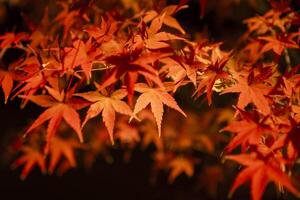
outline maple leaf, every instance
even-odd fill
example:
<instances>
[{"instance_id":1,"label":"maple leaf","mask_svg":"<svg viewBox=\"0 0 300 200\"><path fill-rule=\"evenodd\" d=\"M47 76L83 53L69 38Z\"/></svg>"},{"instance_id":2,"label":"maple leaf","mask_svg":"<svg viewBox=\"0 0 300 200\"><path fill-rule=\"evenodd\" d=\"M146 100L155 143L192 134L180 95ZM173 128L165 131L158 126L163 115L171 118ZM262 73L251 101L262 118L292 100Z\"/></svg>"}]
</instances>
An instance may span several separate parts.
<instances>
[{"instance_id":1,"label":"maple leaf","mask_svg":"<svg viewBox=\"0 0 300 200\"><path fill-rule=\"evenodd\" d=\"M56 167L60 160L64 157L64 161L68 163L69 167L72 168L76 167L76 161L74 151L79 148L83 148L82 144L79 143L75 140L71 138L69 139L63 139L56 136L51 141L51 142L49 150L50 160L48 170L49 173L53 173Z\"/></svg>"},{"instance_id":2,"label":"maple leaf","mask_svg":"<svg viewBox=\"0 0 300 200\"><path fill-rule=\"evenodd\" d=\"M292 40L294 36L293 34L283 34L281 35L277 35L276 38L275 38L271 36L264 36L258 37L258 39L263 40L267 42L263 47L261 51L264 52L271 50L276 54L279 56L281 55L285 48L299 48L298 44L294 41Z\"/></svg>"},{"instance_id":3,"label":"maple leaf","mask_svg":"<svg viewBox=\"0 0 300 200\"><path fill-rule=\"evenodd\" d=\"M155 49L166 48L170 46L167 42L166 44L167 41L174 40L183 40L185 39L175 35L165 32L159 32L160 28L161 29L165 15L164 14L156 18L152 21L150 26L147 30L146 32L147 34L145 41L144 39L145 45L148 49Z\"/></svg>"},{"instance_id":4,"label":"maple leaf","mask_svg":"<svg viewBox=\"0 0 300 200\"><path fill-rule=\"evenodd\" d=\"M34 56L31 55L27 53L25 58L21 58L10 64L8 69L13 72L14 76L15 76L15 80L19 81L23 81L29 78L34 76L40 72L41 72L40 66L43 65L40 61L38 57Z\"/></svg>"},{"instance_id":5,"label":"maple leaf","mask_svg":"<svg viewBox=\"0 0 300 200\"><path fill-rule=\"evenodd\" d=\"M271 109L270 110L270 105L266 97L264 96L266 95L270 92L271 88L262 82L271 74L270 69L267 69L263 72L261 72L261 77L260 75L254 76L253 72L251 72L247 75L243 75L242 73L230 72L234 76L233 77L237 82L233 85L229 87L224 89L221 93L221 94L232 93L240 93L239 98L237 103L237 107L244 109L248 104L252 103L256 106L257 110L266 115L270 113Z\"/></svg>"},{"instance_id":6,"label":"maple leaf","mask_svg":"<svg viewBox=\"0 0 300 200\"><path fill-rule=\"evenodd\" d=\"M149 104L151 105L151 110L155 118L158 129L159 137L161 134L161 124L164 110L163 108L163 104L167 105L167 106L176 110L186 117L186 114L182 111L173 97L165 91L158 88L151 88L145 84L143 83L139 83L135 85L135 90L140 93L142 93L138 98L135 105L133 114L135 115L147 107L148 103Z\"/></svg>"},{"instance_id":7,"label":"maple leaf","mask_svg":"<svg viewBox=\"0 0 300 200\"><path fill-rule=\"evenodd\" d=\"M230 156L226 158L237 161L246 166L238 177L232 191L248 180L252 181L251 192L254 200L260 199L268 182L273 181L278 182L296 194L295 189L284 173L286 169L291 170L299 155L299 139L300 103L298 68L289 66L286 71L294 71L293 76L280 74L282 68L278 66L261 68L257 63L265 63L270 59L262 54L270 50L280 55L288 48L299 48L300 32L294 33L299 24L299 14L290 9L286 1L270 1L274 8L263 16L247 19L248 30L240 44L246 46L242 51L242 55L232 56L221 49L221 43L210 44L202 37L205 33L196 34L199 38L199 42L192 42L182 36L166 31L172 28L185 35L185 32L174 16L190 0L180 0L179 5L173 5L163 8L165 1L160 1L156 4L150 1L121 0L123 7L115 6L110 12L102 9L108 5L102 5L98 8L95 1L71 0L67 2L58 2L63 7L53 19L53 23L48 23L48 9L39 27L28 23L30 34L8 33L0 36L0 54L4 55L7 48L17 48L24 52L20 60L25 62L16 62L5 71L0 71L0 82L6 102L11 95L23 97L24 102L31 101L45 109L26 132L26 135L48 121L45 152L49 154L49 172L57 171L61 174L77 165L75 157L75 150L82 147L76 140L55 137L60 124L64 120L82 141L82 129L91 118L101 115L104 127L89 126L85 127L98 133L89 138L88 153L83 157L88 168L100 153L111 163L109 142L116 138L120 140L122 146L128 146L130 152L141 143L143 148L152 143L156 146L155 165L157 169L170 169L169 182L173 182L180 174L193 175L196 159L177 156L194 150L212 154L217 149L219 141L225 142L225 137L210 135L220 123L229 121L215 112L205 113L202 118L193 116L182 122L180 114L176 117L171 113L169 122L163 126L164 140L160 139L165 104L186 116L170 93L187 84L193 83L199 95L206 92L207 101L211 104L212 91L220 91L218 86L227 86L223 93L239 93L237 113L239 118L224 129L233 133L234 137L225 149L230 152L240 146L243 152L256 152L258 156L248 155ZM25 178L34 165L39 165L44 173L45 168L41 153L30 147L33 152L24 153L19 162L25 166L21 176ZM217 168L210 170L204 166L204 182L215 194L216 186L224 173ZM82 125L77 112L86 105L90 105ZM240 0L230 0L217 6L221 12ZM74 95L75 87L69 90L73 82L78 82L85 92ZM43 141L42 135L34 134L37 138L28 142L39 147ZM96 91L90 91L89 80L98 81L102 80ZM208 0L199 0L202 17ZM128 123L128 117L135 118L137 114L142 123ZM62 92L59 88L69 81L69 86ZM124 114L115 123L116 113ZM81 73L88 79L86 85L80 84L84 82ZM136 103L132 113L133 99L136 92ZM248 69L243 63L255 64ZM233 79L223 79L230 73ZM255 4L253 0L249 0L249 5ZM156 10L147 11L148 6ZM285 55L287 65L289 55ZM231 69L241 70L232 73ZM127 96L128 104L123 100ZM141 139L139 133L144 134Z\"/></svg>"},{"instance_id":8,"label":"maple leaf","mask_svg":"<svg viewBox=\"0 0 300 200\"><path fill-rule=\"evenodd\" d=\"M246 23L248 27L248 30L246 36L250 34L254 34L261 35L265 34L270 31L272 32L274 27L280 28L279 29L283 32L285 32L285 28L284 19L283 21L280 17L282 13L272 10L271 10L267 12L262 16L258 16L250 18L245 20L244 23Z\"/></svg>"},{"instance_id":9,"label":"maple leaf","mask_svg":"<svg viewBox=\"0 0 300 200\"><path fill-rule=\"evenodd\" d=\"M285 96L292 98L296 93L297 95L298 86L300 83L300 75L298 74L296 74L298 69L299 69L300 65L298 65L293 68L290 73L288 73L280 79L282 80L278 82L282 85L280 85L282 88Z\"/></svg>"},{"instance_id":10,"label":"maple leaf","mask_svg":"<svg viewBox=\"0 0 300 200\"><path fill-rule=\"evenodd\" d=\"M0 41L2 41L0 46L1 50L11 47L15 45L17 45L22 41L30 39L28 34L23 32L15 34L16 33L9 32L2 35L0 37Z\"/></svg>"},{"instance_id":11,"label":"maple leaf","mask_svg":"<svg viewBox=\"0 0 300 200\"><path fill-rule=\"evenodd\" d=\"M63 49L64 53L64 57L62 65L63 69L67 71L68 70L72 70L77 67L80 66L88 79L92 78L91 77L91 74L92 66L97 57L99 53L92 48L92 43L90 39L86 42L81 41L83 40L77 39L73 41L73 47L67 47Z\"/></svg>"},{"instance_id":12,"label":"maple leaf","mask_svg":"<svg viewBox=\"0 0 300 200\"><path fill-rule=\"evenodd\" d=\"M5 103L7 103L8 99L13 87L13 77L11 73L9 72L0 70L0 78L1 84L0 82L3 91L4 93Z\"/></svg>"},{"instance_id":13,"label":"maple leaf","mask_svg":"<svg viewBox=\"0 0 300 200\"><path fill-rule=\"evenodd\" d=\"M163 85L159 77L156 69L151 65L160 59L168 56L170 54L164 53L143 53L138 49L131 52L124 50L124 51L108 57L104 59L108 66L114 66L111 70L110 69L104 78L103 82L100 85L100 89L106 88L106 87L111 85L116 82L119 81L122 76L125 76L125 80L124 84L126 84L128 93L128 99L130 104L131 104L134 91L134 85L138 79L139 75L143 75L145 79L151 80L163 88Z\"/></svg>"},{"instance_id":14,"label":"maple leaf","mask_svg":"<svg viewBox=\"0 0 300 200\"><path fill-rule=\"evenodd\" d=\"M46 84L47 82L47 78L41 73L39 73L34 76L29 78L23 82L19 83L23 85L23 87L22 87L16 92L12 98L13 98L23 93L24 96L34 95L37 91L39 88L43 88ZM21 107L23 107L27 104L28 100L29 99L24 98L22 101ZM19 86L15 87L18 88L18 87Z\"/></svg>"},{"instance_id":15,"label":"maple leaf","mask_svg":"<svg viewBox=\"0 0 300 200\"><path fill-rule=\"evenodd\" d=\"M247 154L233 155L226 156L226 159L232 160L241 164L245 166L245 167L238 175L230 191L229 197L231 196L237 188L243 184L248 180L251 180L251 194L253 200L261 200L263 192L270 181L281 184L283 186L289 191L299 197L300 193L297 190L292 184L288 176L281 170L279 165L275 160L271 158L267 159L261 159L257 157L255 153L251 154Z\"/></svg>"},{"instance_id":16,"label":"maple leaf","mask_svg":"<svg viewBox=\"0 0 300 200\"><path fill-rule=\"evenodd\" d=\"M56 173L58 176L62 176L64 174L68 171L72 169L73 168L75 167L73 166L71 166L70 162L66 160L63 160L59 166L58 167L56 171Z\"/></svg>"},{"instance_id":17,"label":"maple leaf","mask_svg":"<svg viewBox=\"0 0 300 200\"><path fill-rule=\"evenodd\" d=\"M57 82L57 77L53 76L53 72L51 71L47 71L46 68L40 70L40 64L43 67L44 64L41 63L38 58L34 56L29 56L31 57L26 57L26 59L20 63L13 64L11 64L16 66L14 69L14 74L17 74L15 79L16 80L18 81L18 85L16 86L14 90L16 91L12 97L12 99L21 94L25 96L32 95L36 93L39 89L44 88L44 85L45 87L47 83ZM24 98L22 101L21 107L23 107L27 104L28 100ZM23 74L20 77L18 74L19 73Z\"/></svg>"},{"instance_id":18,"label":"maple leaf","mask_svg":"<svg viewBox=\"0 0 300 200\"><path fill-rule=\"evenodd\" d=\"M145 149L152 144L154 144L156 148L160 150L163 149L163 144L162 140L158 135L156 130L155 129L155 124L153 125L149 123L146 123L142 128L143 134L142 143L142 147Z\"/></svg>"},{"instance_id":19,"label":"maple leaf","mask_svg":"<svg viewBox=\"0 0 300 200\"><path fill-rule=\"evenodd\" d=\"M23 155L18 158L12 165L13 170L14 169L22 165L24 165L24 167L21 173L20 177L22 180L26 179L26 178L31 171L32 171L36 164L44 174L46 172L45 157L41 152L29 146L22 146L20 150L23 152Z\"/></svg>"},{"instance_id":20,"label":"maple leaf","mask_svg":"<svg viewBox=\"0 0 300 200\"><path fill-rule=\"evenodd\" d=\"M113 35L118 29L117 23L111 18L108 18L108 20L105 20L102 16L101 20L102 18L101 22L100 27L95 26L91 26L87 27L84 31L86 32L100 44L110 41L113 37Z\"/></svg>"},{"instance_id":21,"label":"maple leaf","mask_svg":"<svg viewBox=\"0 0 300 200\"><path fill-rule=\"evenodd\" d=\"M261 53L262 53L261 50L262 45L260 41L256 39L250 39L249 43L241 50L241 58L246 62L252 63L256 63L261 57L262 56Z\"/></svg>"},{"instance_id":22,"label":"maple leaf","mask_svg":"<svg viewBox=\"0 0 300 200\"><path fill-rule=\"evenodd\" d=\"M160 60L160 61L163 65L159 71L160 75L162 73L167 73L167 78L171 78L175 83L176 85L180 86L184 79L187 75L187 71L180 63L175 61L174 59L168 57Z\"/></svg>"},{"instance_id":23,"label":"maple leaf","mask_svg":"<svg viewBox=\"0 0 300 200\"><path fill-rule=\"evenodd\" d=\"M144 21L147 23L152 20L156 18L161 18L159 17L164 16L162 22L164 24L168 26L177 30L183 34L185 34L185 32L181 25L178 22L172 15L173 15L177 12L188 7L185 5L179 6L175 5L171 5L166 7L160 12L160 14L153 10L149 11L145 13Z\"/></svg>"},{"instance_id":24,"label":"maple leaf","mask_svg":"<svg viewBox=\"0 0 300 200\"><path fill-rule=\"evenodd\" d=\"M87 79L90 79L92 74L91 73L93 65L97 61L97 57L101 56L101 52L97 50L91 38L89 38L86 42L78 38L73 34L71 34L72 40L72 45L67 47L59 48L55 47L50 49L52 54L53 51L53 57L51 53L51 58L48 54L46 58L40 54L41 60L45 58L45 64L41 64L44 68L45 72L46 70L52 71L56 70L60 72L70 74L75 76L81 78L78 74L78 72L84 72ZM79 67L83 70L74 70Z\"/></svg>"},{"instance_id":25,"label":"maple leaf","mask_svg":"<svg viewBox=\"0 0 300 200\"><path fill-rule=\"evenodd\" d=\"M80 126L80 117L76 110L76 109L80 109L85 106L82 102L76 102L70 95L74 93L75 87L69 91L65 95L64 91L60 92L50 87L46 86L46 89L50 95L31 95L23 97L42 107L47 108L34 122L27 130L25 134L26 135L50 119L47 130L47 135L46 139L47 143L46 148L47 153L49 146L51 140L55 134L60 123L63 118L67 123L76 133L80 141L83 142L83 138Z\"/></svg>"},{"instance_id":26,"label":"maple leaf","mask_svg":"<svg viewBox=\"0 0 300 200\"><path fill-rule=\"evenodd\" d=\"M139 114L139 119L145 123L141 123L139 127L139 131L143 134L142 140L141 142L142 148L146 149L150 144L154 144L155 146L158 150L162 150L163 148L163 141L158 135L156 129L156 125L155 118L151 112L150 110L142 110Z\"/></svg>"},{"instance_id":27,"label":"maple leaf","mask_svg":"<svg viewBox=\"0 0 300 200\"><path fill-rule=\"evenodd\" d=\"M63 33L63 41L64 41L69 33L69 32L72 27L76 22L76 18L81 17L87 21L89 21L89 19L86 14L82 16L80 10L71 10L69 9L69 5L65 2L57 2L57 4L61 6L63 10L55 17L54 21L60 23L63 27L64 28Z\"/></svg>"},{"instance_id":28,"label":"maple leaf","mask_svg":"<svg viewBox=\"0 0 300 200\"><path fill-rule=\"evenodd\" d=\"M184 52L184 55L182 56L175 56L174 59L175 60L179 63L185 72L184 74L186 75L193 84L195 87L197 84L197 71L200 69L209 65L210 61L206 60L203 62L204 59L200 58L201 57L197 55L202 55L207 54L201 48L199 44L193 45L190 44L188 50L189 51ZM173 69L171 65L169 70ZM180 83L181 85L182 81L178 83L179 85ZM172 64L172 62L171 62L167 64Z\"/></svg>"},{"instance_id":29,"label":"maple leaf","mask_svg":"<svg viewBox=\"0 0 300 200\"><path fill-rule=\"evenodd\" d=\"M128 144L132 146L141 141L140 140L139 131L137 127L128 123L128 117L123 117L119 120L118 121L116 125L117 129L117 130L115 134L117 139L118 139L124 144Z\"/></svg>"},{"instance_id":30,"label":"maple leaf","mask_svg":"<svg viewBox=\"0 0 300 200\"><path fill-rule=\"evenodd\" d=\"M194 172L194 165L192 161L188 159L182 157L178 157L174 159L169 163L169 167L171 170L168 180L170 183L174 182L174 181L179 175L184 173L185 174L189 177L193 176Z\"/></svg>"},{"instance_id":31,"label":"maple leaf","mask_svg":"<svg viewBox=\"0 0 300 200\"><path fill-rule=\"evenodd\" d=\"M218 60L210 65L205 69L203 71L199 77L200 79L200 81L195 92L196 94L197 92L197 96L200 96L203 91L206 91L206 95L208 102L209 105L211 105L212 101L212 93L215 83L218 79L222 79L227 77L228 74L224 71L223 70L228 60L228 58L224 58L223 60Z\"/></svg>"},{"instance_id":32,"label":"maple leaf","mask_svg":"<svg viewBox=\"0 0 300 200\"><path fill-rule=\"evenodd\" d=\"M258 122L259 118L259 117L257 113L255 113L251 114L238 108L237 108L239 113L241 117L241 120L232 122L222 130L224 131L228 131L232 132L236 134L234 137L226 147L227 152L231 152L232 150L240 145L242 145L242 151L245 152L248 146L251 145L256 145L262 142L262 137L265 135L272 135L274 132L271 127L267 126L269 125L264 124L264 120Z\"/></svg>"},{"instance_id":33,"label":"maple leaf","mask_svg":"<svg viewBox=\"0 0 300 200\"><path fill-rule=\"evenodd\" d=\"M101 113L102 111L102 119L108 131L112 144L114 144L113 133L114 126L115 122L115 113L117 112L126 115L131 116L132 112L130 108L126 103L121 100L122 99L127 96L127 92L123 89L120 89L115 91L110 95L96 91L84 93L79 93L75 96L79 96L93 103L90 107L88 111L82 126L84 126L86 122L90 119L95 117Z\"/></svg>"}]
</instances>

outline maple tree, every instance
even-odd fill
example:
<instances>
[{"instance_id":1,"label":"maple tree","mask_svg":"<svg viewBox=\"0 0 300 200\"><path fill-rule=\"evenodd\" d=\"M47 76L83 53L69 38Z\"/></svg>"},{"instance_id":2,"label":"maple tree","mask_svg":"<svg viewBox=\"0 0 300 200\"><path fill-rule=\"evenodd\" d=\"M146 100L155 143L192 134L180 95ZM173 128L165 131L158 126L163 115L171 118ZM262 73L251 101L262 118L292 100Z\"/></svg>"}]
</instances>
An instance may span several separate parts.
<instances>
[{"instance_id":1,"label":"maple tree","mask_svg":"<svg viewBox=\"0 0 300 200\"><path fill-rule=\"evenodd\" d=\"M83 166L90 168L100 153L110 163L109 148L113 145L119 145L126 150L125 159L130 160L131 152L140 145L143 149L154 146L154 172L165 170L169 171L168 182L173 183L181 174L191 178L195 173L197 165L202 165L202 161L192 152L199 150L211 156L216 156L218 143L226 143L224 150L224 159L236 162L241 170L237 175L228 196L233 196L237 188L249 181L252 199L257 200L262 198L268 182L274 182L282 193L285 189L295 196L300 198L300 193L293 179L293 170L298 161L300 148L299 138L300 114L300 64L290 56L291 52L300 53L300 14L293 9L289 0L270 1L270 10L264 14L245 20L247 30L241 37L236 48L229 51L222 48L223 42L210 42L209 38L192 40L175 17L176 13L183 12L187 6L188 0L181 0L178 5L162 6L159 2L127 1L123 0L121 6L113 10L106 10L99 7L95 1L68 1L58 1L54 4L59 10L55 16L50 15L47 7L40 23L34 23L27 20L28 32L7 32L0 36L0 60L10 49L22 51L22 55L7 64L1 61L0 82L3 92L3 102L7 104L16 99L20 99L22 109L32 103L41 108L41 112L25 132L21 144L17 149L22 154L12 163L12 169L24 165L20 178L25 179L36 165L43 172L62 174L78 165L76 151L84 151ZM209 106L213 105L218 95L235 98L233 109L208 110L202 117L196 116L177 100L174 95L189 87L193 89L188 96L196 98L205 98ZM213 166L204 166L204 171L210 174L222 174L222 168ZM216 191L215 185L226 179L220 175L217 180L209 180L209 191ZM204 16L208 1L200 0L200 15ZM200 180L207 180L207 176L201 175ZM230 131L230 137L225 136Z\"/></svg>"}]
</instances>

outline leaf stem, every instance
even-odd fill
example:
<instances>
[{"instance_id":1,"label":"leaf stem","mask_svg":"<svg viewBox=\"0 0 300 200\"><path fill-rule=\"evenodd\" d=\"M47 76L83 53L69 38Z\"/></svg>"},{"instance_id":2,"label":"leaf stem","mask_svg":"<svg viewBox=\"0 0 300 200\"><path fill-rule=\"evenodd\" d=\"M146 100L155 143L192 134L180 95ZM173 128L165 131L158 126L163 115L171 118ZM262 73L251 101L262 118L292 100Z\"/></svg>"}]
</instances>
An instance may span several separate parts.
<instances>
[{"instance_id":1,"label":"leaf stem","mask_svg":"<svg viewBox=\"0 0 300 200\"><path fill-rule=\"evenodd\" d=\"M284 58L287 65L287 70L288 72L291 71L291 60L287 49L285 47L284 52Z\"/></svg>"}]
</instances>

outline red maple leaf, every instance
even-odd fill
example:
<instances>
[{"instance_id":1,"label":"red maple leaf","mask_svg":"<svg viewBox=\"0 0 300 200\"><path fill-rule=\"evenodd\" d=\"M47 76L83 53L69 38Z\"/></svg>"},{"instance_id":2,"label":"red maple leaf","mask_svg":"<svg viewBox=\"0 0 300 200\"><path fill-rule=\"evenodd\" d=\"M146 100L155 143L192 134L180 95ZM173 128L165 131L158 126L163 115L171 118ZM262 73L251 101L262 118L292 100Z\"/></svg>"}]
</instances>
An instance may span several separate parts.
<instances>
[{"instance_id":1,"label":"red maple leaf","mask_svg":"<svg viewBox=\"0 0 300 200\"><path fill-rule=\"evenodd\" d=\"M53 173L53 172L61 159L64 158L64 161L68 163L71 168L72 168L76 167L75 150L79 148L83 148L82 144L78 143L79 142L71 138L67 139L63 139L56 136L51 141L50 147L49 150L50 160L48 169L49 173Z\"/></svg>"},{"instance_id":2,"label":"red maple leaf","mask_svg":"<svg viewBox=\"0 0 300 200\"><path fill-rule=\"evenodd\" d=\"M112 66L112 69L108 71L103 81L100 85L101 89L102 89L118 81L124 76L124 83L127 87L128 95L128 99L131 105L134 90L134 86L138 78L141 74L145 79L150 80L162 87L162 83L158 75L157 70L152 65L160 59L170 55L165 53L144 53L139 49L135 50L131 52L124 49L123 52L117 53L114 55L105 58L105 63L106 62L108 66Z\"/></svg>"},{"instance_id":3,"label":"red maple leaf","mask_svg":"<svg viewBox=\"0 0 300 200\"><path fill-rule=\"evenodd\" d=\"M299 48L299 45L292 39L295 37L294 34L284 34L280 35L277 35L276 38L275 38L271 36L261 36L257 38L259 39L267 42L263 47L261 51L264 52L271 50L276 54L279 56L281 55L283 51L287 48Z\"/></svg>"},{"instance_id":4,"label":"red maple leaf","mask_svg":"<svg viewBox=\"0 0 300 200\"><path fill-rule=\"evenodd\" d=\"M63 118L67 123L76 133L80 141L83 142L83 138L80 126L80 117L76 110L83 108L83 107L87 105L71 97L74 92L75 86L65 94L64 91L60 92L53 88L46 86L46 89L49 95L34 95L24 96L24 98L28 99L34 103L42 107L47 108L34 122L28 129L25 134L27 134L41 125L45 122L49 120L47 131L47 135L46 139L47 143L46 148L47 153L49 146L51 140L55 134L60 123Z\"/></svg>"},{"instance_id":5,"label":"red maple leaf","mask_svg":"<svg viewBox=\"0 0 300 200\"><path fill-rule=\"evenodd\" d=\"M40 151L29 146L22 146L20 150L23 152L23 155L18 158L12 165L12 167L13 169L19 167L19 166L24 165L24 166L20 177L23 181L33 169L36 166L34 165L38 165L38 166L43 173L47 172L46 171L45 157Z\"/></svg>"},{"instance_id":6,"label":"red maple leaf","mask_svg":"<svg viewBox=\"0 0 300 200\"><path fill-rule=\"evenodd\" d=\"M222 130L225 131L229 131L235 133L235 135L228 145L226 146L226 150L229 152L233 151L232 150L240 145L242 146L242 151L245 152L249 146L250 145L257 145L261 143L263 139L264 136L268 135L272 136L274 134L274 130L263 122L266 120L257 121L260 119L258 113L255 113L251 114L242 110L238 108L238 111L241 117L241 120L232 122Z\"/></svg>"},{"instance_id":7,"label":"red maple leaf","mask_svg":"<svg viewBox=\"0 0 300 200\"><path fill-rule=\"evenodd\" d=\"M21 41L25 41L29 39L29 35L28 34L23 32L15 34L16 33L9 32L2 35L0 37L0 41L2 41L0 46L1 50L12 47L14 47L14 45L18 45Z\"/></svg>"},{"instance_id":8,"label":"red maple leaf","mask_svg":"<svg viewBox=\"0 0 300 200\"><path fill-rule=\"evenodd\" d=\"M116 23L112 18L108 18L106 21L102 16L100 27L92 25L92 26L87 27L84 31L88 33L90 36L91 37L95 39L97 43L102 44L102 43L110 41L113 37L113 35L118 29L117 21Z\"/></svg>"},{"instance_id":9,"label":"red maple leaf","mask_svg":"<svg viewBox=\"0 0 300 200\"><path fill-rule=\"evenodd\" d=\"M89 19L87 15L85 13L83 16L79 9L71 10L69 7L68 3L64 2L59 2L56 4L59 4L62 8L63 10L55 17L54 21L60 23L63 27L63 41L65 40L70 32L70 29L78 22L77 18L81 18L85 20L85 21L89 21Z\"/></svg>"},{"instance_id":10,"label":"red maple leaf","mask_svg":"<svg viewBox=\"0 0 300 200\"><path fill-rule=\"evenodd\" d=\"M299 197L300 194L296 188L294 187L289 178L282 170L278 162L275 158L271 156L267 157L259 157L255 153L251 154L247 154L233 155L226 156L227 159L235 161L241 164L245 167L238 175L230 191L229 196L233 196L232 195L236 189L247 181L251 179L251 194L253 200L260 200L265 189L267 185L270 181L280 184L286 188L289 191Z\"/></svg>"},{"instance_id":11,"label":"red maple leaf","mask_svg":"<svg viewBox=\"0 0 300 200\"><path fill-rule=\"evenodd\" d=\"M272 70L271 68L267 68L258 75L254 76L254 72L253 71L249 72L246 72L246 75L241 73L231 72L231 73L236 81L237 82L233 85L223 90L224 91L220 94L233 93L240 93L239 98L237 103L237 107L244 109L248 104L253 103L256 107L258 111L266 115L270 113L270 105L266 96L270 91L271 89L272 88L263 82L272 74Z\"/></svg>"},{"instance_id":12,"label":"red maple leaf","mask_svg":"<svg viewBox=\"0 0 300 200\"><path fill-rule=\"evenodd\" d=\"M208 68L203 69L203 72L199 77L200 80L195 93L197 93L197 96L199 96L205 91L209 106L212 102L212 93L215 82L219 79L223 79L227 77L228 75L223 69L225 66L228 60L228 58L225 58L221 60L218 60L207 67Z\"/></svg>"},{"instance_id":13,"label":"red maple leaf","mask_svg":"<svg viewBox=\"0 0 300 200\"><path fill-rule=\"evenodd\" d=\"M2 89L3 90L5 99L5 103L7 103L8 99L13 87L13 77L11 73L9 72L0 70L0 82Z\"/></svg>"}]
</instances>

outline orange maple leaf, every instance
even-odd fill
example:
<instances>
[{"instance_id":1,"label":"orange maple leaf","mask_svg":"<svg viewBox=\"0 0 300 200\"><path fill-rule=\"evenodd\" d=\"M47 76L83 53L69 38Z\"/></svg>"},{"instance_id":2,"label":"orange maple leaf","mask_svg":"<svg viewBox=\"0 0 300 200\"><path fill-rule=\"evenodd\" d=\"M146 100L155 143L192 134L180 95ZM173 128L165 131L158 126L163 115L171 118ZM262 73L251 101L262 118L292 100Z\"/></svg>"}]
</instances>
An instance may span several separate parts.
<instances>
[{"instance_id":1,"label":"orange maple leaf","mask_svg":"<svg viewBox=\"0 0 300 200\"><path fill-rule=\"evenodd\" d=\"M112 145L114 142L113 136L113 132L115 121L115 113L117 112L126 115L131 116L132 112L130 108L125 102L120 99L122 99L127 96L127 94L126 90L122 89L114 91L111 95L110 95L96 91L89 92L85 93L79 93L75 96L79 96L93 103L90 107L88 111L82 126L84 126L86 122L90 119L95 117L101 113L102 111L102 119L108 131Z\"/></svg>"},{"instance_id":2,"label":"orange maple leaf","mask_svg":"<svg viewBox=\"0 0 300 200\"><path fill-rule=\"evenodd\" d=\"M59 137L55 136L51 141L51 142L49 150L50 160L48 169L49 173L53 173L53 172L55 169L60 160L64 157L66 162L68 162L69 166L72 168L76 167L75 151L75 149L82 148L83 148L82 144L79 143L75 140L71 138L69 139L63 139Z\"/></svg>"},{"instance_id":3,"label":"orange maple leaf","mask_svg":"<svg viewBox=\"0 0 300 200\"><path fill-rule=\"evenodd\" d=\"M174 159L169 163L169 167L171 170L168 180L170 183L174 182L174 181L179 175L184 173L185 174L189 177L193 176L194 172L194 163L190 160L182 157L178 157Z\"/></svg>"},{"instance_id":4,"label":"orange maple leaf","mask_svg":"<svg viewBox=\"0 0 300 200\"><path fill-rule=\"evenodd\" d=\"M159 32L159 31L161 28L164 20L165 14L162 15L152 20L150 27L147 29L146 33L147 33L145 41L144 39L145 46L149 49L157 49L170 47L171 46L167 43L165 42L172 40L184 40L184 38L180 37L170 33L164 32L163 31Z\"/></svg>"},{"instance_id":5,"label":"orange maple leaf","mask_svg":"<svg viewBox=\"0 0 300 200\"><path fill-rule=\"evenodd\" d=\"M274 38L273 36L262 36L257 38L264 41L266 41L266 43L263 47L261 51L264 52L271 50L276 54L279 56L281 55L285 48L294 48L299 49L299 45L294 41L293 42L294 34L281 34L283 35L279 35Z\"/></svg>"},{"instance_id":6,"label":"orange maple leaf","mask_svg":"<svg viewBox=\"0 0 300 200\"><path fill-rule=\"evenodd\" d=\"M135 85L135 90L140 93L142 93L138 98L136 102L133 114L135 115L147 107L148 103L149 104L151 105L151 110L154 115L157 124L159 136L161 135L161 124L164 110L163 108L163 104L167 105L167 106L176 110L186 117L186 115L181 109L178 105L174 98L169 94L163 90L158 88L151 88L147 85L143 83L139 83Z\"/></svg>"},{"instance_id":7,"label":"orange maple leaf","mask_svg":"<svg viewBox=\"0 0 300 200\"><path fill-rule=\"evenodd\" d=\"M49 143L55 134L60 123L63 118L67 123L76 133L80 141L83 142L83 138L80 126L80 117L76 110L76 109L80 109L85 106L82 102L76 102L71 98L70 93L74 93L72 88L66 95L64 91L60 92L50 87L46 86L46 89L50 95L34 95L24 96L22 97L28 99L39 106L47 108L34 122L29 128L24 135L28 135L27 134L41 125L46 121L50 120L48 124L46 142L47 140L46 153L50 143Z\"/></svg>"},{"instance_id":8,"label":"orange maple leaf","mask_svg":"<svg viewBox=\"0 0 300 200\"><path fill-rule=\"evenodd\" d=\"M38 165L41 171L44 173L46 172L45 157L40 151L29 146L22 146L20 150L23 152L23 155L18 158L12 165L13 170L14 169L22 165L24 165L24 167L21 173L20 177L22 180L26 179L26 178L31 171L32 171L36 164L37 165Z\"/></svg>"},{"instance_id":9,"label":"orange maple leaf","mask_svg":"<svg viewBox=\"0 0 300 200\"><path fill-rule=\"evenodd\" d=\"M152 20L156 19L157 18L161 18L161 16L165 16L162 19L162 23L168 26L177 30L183 34L185 34L185 32L181 25L178 22L172 15L181 10L187 8L187 6L185 5L178 6L176 5L172 5L165 7L160 13L160 14L153 10L149 11L145 13L144 21L147 23Z\"/></svg>"},{"instance_id":10,"label":"orange maple leaf","mask_svg":"<svg viewBox=\"0 0 300 200\"><path fill-rule=\"evenodd\" d=\"M108 18L108 20L105 20L102 16L100 27L96 26L91 26L87 27L84 31L86 32L99 43L102 44L100 43L106 42L112 39L113 35L118 29L117 21L116 23L112 18Z\"/></svg>"},{"instance_id":11,"label":"orange maple leaf","mask_svg":"<svg viewBox=\"0 0 300 200\"><path fill-rule=\"evenodd\" d=\"M271 110L270 105L267 98L264 96L266 95L270 92L271 88L263 82L265 78L265 77L261 78L260 75L254 76L252 71L248 75L244 75L241 73L232 72L230 73L234 76L233 77L237 82L233 85L223 90L224 91L220 94L233 93L240 93L237 105L238 108L244 109L248 104L252 103L256 106L257 110L264 114L270 114ZM270 74L268 71L265 71L263 75Z\"/></svg>"}]
</instances>

